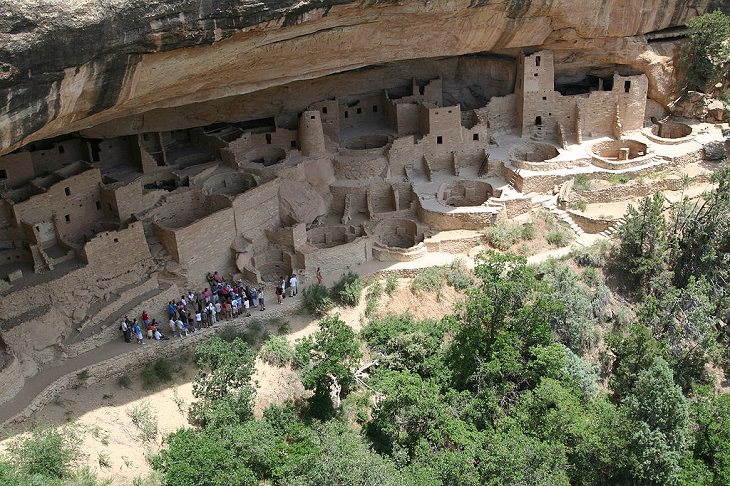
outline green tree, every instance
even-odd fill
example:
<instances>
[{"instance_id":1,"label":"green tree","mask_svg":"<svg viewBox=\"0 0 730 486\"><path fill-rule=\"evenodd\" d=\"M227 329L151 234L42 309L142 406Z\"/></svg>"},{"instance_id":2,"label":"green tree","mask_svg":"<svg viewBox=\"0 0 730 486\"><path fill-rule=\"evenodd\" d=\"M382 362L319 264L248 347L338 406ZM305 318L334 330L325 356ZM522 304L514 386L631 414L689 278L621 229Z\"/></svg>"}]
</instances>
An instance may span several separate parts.
<instances>
[{"instance_id":1,"label":"green tree","mask_svg":"<svg viewBox=\"0 0 730 486\"><path fill-rule=\"evenodd\" d=\"M633 391L640 372L650 366L657 357L666 356L666 347L654 338L649 328L640 324L632 325L627 336L618 336L614 335L608 336L607 343L609 348L615 356L609 381L609 386L613 392L613 399L617 404Z\"/></svg>"},{"instance_id":2,"label":"green tree","mask_svg":"<svg viewBox=\"0 0 730 486\"><path fill-rule=\"evenodd\" d=\"M708 394L698 396L691 404L690 413L694 438L693 445L693 457L700 461L710 471L712 479L710 483L717 486L730 484L730 394Z\"/></svg>"},{"instance_id":3,"label":"green tree","mask_svg":"<svg viewBox=\"0 0 730 486\"><path fill-rule=\"evenodd\" d=\"M680 59L680 66L684 72L686 89L704 91L719 80L723 75L727 75L725 64L730 56L730 51L727 42L730 37L730 23L728 17L719 10L690 19L687 23L689 30L688 41L683 47Z\"/></svg>"},{"instance_id":4,"label":"green tree","mask_svg":"<svg viewBox=\"0 0 730 486\"><path fill-rule=\"evenodd\" d=\"M634 468L635 478L647 484L665 485L679 483L680 463L688 435L689 411L687 402L679 386L674 383L672 372L667 362L660 358L656 358L648 369L640 372L633 391L624 401L623 405L626 409L629 417L637 423L636 431L633 435L631 449L636 462Z\"/></svg>"},{"instance_id":5,"label":"green tree","mask_svg":"<svg viewBox=\"0 0 730 486\"><path fill-rule=\"evenodd\" d=\"M639 286L646 290L651 279L663 270L666 264L669 251L667 237L666 224L663 212L664 196L657 192L654 196L645 198L640 201L638 210L630 205L625 217L626 223L619 228L618 235L620 242L614 260L616 266L630 287Z\"/></svg>"},{"instance_id":6,"label":"green tree","mask_svg":"<svg viewBox=\"0 0 730 486\"><path fill-rule=\"evenodd\" d=\"M152 458L152 467L163 474L163 485L168 486L255 486L258 482L254 473L227 448L225 443L206 431L198 431L187 429L182 429L167 436L168 447Z\"/></svg>"},{"instance_id":7,"label":"green tree","mask_svg":"<svg viewBox=\"0 0 730 486\"><path fill-rule=\"evenodd\" d=\"M322 404L329 402L335 409L339 407L340 399L346 396L356 383L354 373L362 355L354 331L337 316L322 319L319 323L319 329L306 347L309 355L301 371L301 377L305 388L314 391L316 403Z\"/></svg>"},{"instance_id":8,"label":"green tree","mask_svg":"<svg viewBox=\"0 0 730 486\"><path fill-rule=\"evenodd\" d=\"M250 380L254 372L255 355L247 343L238 337L229 342L215 336L197 345L195 358L199 369L193 385L193 396L199 400L192 405L192 414L202 425L216 427L238 423L251 419L253 415L252 405L256 390Z\"/></svg>"}]
</instances>

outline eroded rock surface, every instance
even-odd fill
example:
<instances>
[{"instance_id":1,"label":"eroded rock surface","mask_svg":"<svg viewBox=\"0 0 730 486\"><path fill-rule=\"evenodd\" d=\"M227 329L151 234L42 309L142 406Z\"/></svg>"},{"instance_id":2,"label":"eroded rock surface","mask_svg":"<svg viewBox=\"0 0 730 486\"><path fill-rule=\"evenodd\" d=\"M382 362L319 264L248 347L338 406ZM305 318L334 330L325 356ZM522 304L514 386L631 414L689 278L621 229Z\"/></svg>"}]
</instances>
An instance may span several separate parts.
<instances>
[{"instance_id":1,"label":"eroded rock surface","mask_svg":"<svg viewBox=\"0 0 730 486\"><path fill-rule=\"evenodd\" d=\"M268 0L262 2L170 0L47 0L39 3L26 0L4 0L0 29L0 154L27 143L122 118L128 132L148 131L145 113L251 93L267 88L389 62L495 51L508 54L518 48L541 46L556 50L557 65L569 79L586 66L628 66L649 76L651 97L665 105L667 55L672 52L661 42L651 44L641 35L683 24L686 19L723 3L716 0L683 1L675 0L604 0L599 2L532 0L502 0L410 2L327 0L316 1ZM225 119L230 109L222 112L214 106L199 105L173 120L168 119L166 128L183 128Z\"/></svg>"}]
</instances>

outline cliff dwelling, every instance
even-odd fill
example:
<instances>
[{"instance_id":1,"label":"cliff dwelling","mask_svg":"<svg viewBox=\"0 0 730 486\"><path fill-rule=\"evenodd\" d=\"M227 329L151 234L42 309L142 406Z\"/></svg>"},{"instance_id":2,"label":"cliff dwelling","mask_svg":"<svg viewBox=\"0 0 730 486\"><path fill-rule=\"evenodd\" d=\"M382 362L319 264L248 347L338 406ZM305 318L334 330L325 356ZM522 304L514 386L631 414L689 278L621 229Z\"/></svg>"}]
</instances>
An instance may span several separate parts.
<instances>
[{"instance_id":1,"label":"cliff dwelling","mask_svg":"<svg viewBox=\"0 0 730 486\"><path fill-rule=\"evenodd\" d=\"M313 281L316 270L331 274L371 262L402 262L416 260L433 251L461 251L488 226L529 213L555 194L568 201L570 183L577 177L600 180L618 177L636 178L705 161L705 145L726 142L720 126L663 116L659 123L651 122L657 104L648 99L648 76L621 69L582 85L556 85L554 54L549 50L522 50L514 56L488 57L469 66L469 75L489 85L477 97L446 72L450 64L436 64L433 74L378 86L344 77L333 94L315 98L320 91L302 87L302 99L278 98L252 117L169 130L142 130L137 117L111 121L71 134L33 142L0 157L0 316L0 326L8 357L3 372L15 386L2 390L0 402L11 397L34 368L63 355L76 356L110 336L103 319L136 301L153 308L177 296L186 287L203 287L208 271L253 283L275 285L281 276L296 273L306 282ZM612 224L576 216L576 223L590 233L604 231ZM41 324L49 330L35 343L26 342L27 328ZM30 306L37 295L44 295L43 306Z\"/></svg>"}]
</instances>

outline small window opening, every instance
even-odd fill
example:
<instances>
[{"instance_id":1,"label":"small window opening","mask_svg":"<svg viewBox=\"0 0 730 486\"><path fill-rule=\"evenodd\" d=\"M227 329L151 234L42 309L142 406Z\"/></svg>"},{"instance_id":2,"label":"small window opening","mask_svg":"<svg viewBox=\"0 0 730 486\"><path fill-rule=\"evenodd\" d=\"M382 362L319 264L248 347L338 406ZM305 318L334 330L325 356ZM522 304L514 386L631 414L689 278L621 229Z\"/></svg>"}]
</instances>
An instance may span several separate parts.
<instances>
[{"instance_id":1,"label":"small window opening","mask_svg":"<svg viewBox=\"0 0 730 486\"><path fill-rule=\"evenodd\" d=\"M290 147L293 149L295 149L297 147L297 143L296 140L292 140L290 143Z\"/></svg>"},{"instance_id":2,"label":"small window opening","mask_svg":"<svg viewBox=\"0 0 730 486\"><path fill-rule=\"evenodd\" d=\"M377 105L373 105L372 109L373 113L377 113L378 111L378 107Z\"/></svg>"},{"instance_id":3,"label":"small window opening","mask_svg":"<svg viewBox=\"0 0 730 486\"><path fill-rule=\"evenodd\" d=\"M540 116L536 116L535 119L535 125L540 126L542 125L542 117Z\"/></svg>"},{"instance_id":4,"label":"small window opening","mask_svg":"<svg viewBox=\"0 0 730 486\"><path fill-rule=\"evenodd\" d=\"M66 223L69 223L71 221L70 217L71 216L67 214L66 216L65 214L65 219Z\"/></svg>"},{"instance_id":5,"label":"small window opening","mask_svg":"<svg viewBox=\"0 0 730 486\"><path fill-rule=\"evenodd\" d=\"M624 89L625 93L629 93L630 91L631 85L631 81L625 81L624 85Z\"/></svg>"},{"instance_id":6,"label":"small window opening","mask_svg":"<svg viewBox=\"0 0 730 486\"><path fill-rule=\"evenodd\" d=\"M357 108L356 111L357 114L361 114L362 112L362 108Z\"/></svg>"},{"instance_id":7,"label":"small window opening","mask_svg":"<svg viewBox=\"0 0 730 486\"><path fill-rule=\"evenodd\" d=\"M60 154L64 154L65 150L63 146L64 145L59 145L58 148L58 153Z\"/></svg>"},{"instance_id":8,"label":"small window opening","mask_svg":"<svg viewBox=\"0 0 730 486\"><path fill-rule=\"evenodd\" d=\"M541 56L536 56L535 62L537 67L539 67L541 62Z\"/></svg>"},{"instance_id":9,"label":"small window opening","mask_svg":"<svg viewBox=\"0 0 730 486\"><path fill-rule=\"evenodd\" d=\"M344 118L348 118L349 117L349 113L350 112L346 111L344 113Z\"/></svg>"},{"instance_id":10,"label":"small window opening","mask_svg":"<svg viewBox=\"0 0 730 486\"><path fill-rule=\"evenodd\" d=\"M419 89L419 93L420 95L424 95L425 93L425 86L419 86L418 89Z\"/></svg>"},{"instance_id":11,"label":"small window opening","mask_svg":"<svg viewBox=\"0 0 730 486\"><path fill-rule=\"evenodd\" d=\"M70 196L71 194L70 187L66 187L64 190L66 196Z\"/></svg>"},{"instance_id":12,"label":"small window opening","mask_svg":"<svg viewBox=\"0 0 730 486\"><path fill-rule=\"evenodd\" d=\"M534 73L534 77L537 77L538 75L538 73Z\"/></svg>"},{"instance_id":13,"label":"small window opening","mask_svg":"<svg viewBox=\"0 0 730 486\"><path fill-rule=\"evenodd\" d=\"M441 136L437 136L437 144L442 144L443 142L443 137Z\"/></svg>"},{"instance_id":14,"label":"small window opening","mask_svg":"<svg viewBox=\"0 0 730 486\"><path fill-rule=\"evenodd\" d=\"M271 144L272 140L272 137L270 133L267 133L265 136L266 142L267 144Z\"/></svg>"},{"instance_id":15,"label":"small window opening","mask_svg":"<svg viewBox=\"0 0 730 486\"><path fill-rule=\"evenodd\" d=\"M322 112L323 114L327 114L327 107L322 107Z\"/></svg>"},{"instance_id":16,"label":"small window opening","mask_svg":"<svg viewBox=\"0 0 730 486\"><path fill-rule=\"evenodd\" d=\"M7 170L5 169L0 169L0 180L5 180L8 178L7 174Z\"/></svg>"},{"instance_id":17,"label":"small window opening","mask_svg":"<svg viewBox=\"0 0 730 486\"><path fill-rule=\"evenodd\" d=\"M40 232L40 228L41 227L37 226L35 227L36 231Z\"/></svg>"},{"instance_id":18,"label":"small window opening","mask_svg":"<svg viewBox=\"0 0 730 486\"><path fill-rule=\"evenodd\" d=\"M108 209L111 211L113 211L113 207L112 207L111 203L107 203Z\"/></svg>"},{"instance_id":19,"label":"small window opening","mask_svg":"<svg viewBox=\"0 0 730 486\"><path fill-rule=\"evenodd\" d=\"M119 242L118 238L114 238L113 240L116 244L117 243Z\"/></svg>"},{"instance_id":20,"label":"small window opening","mask_svg":"<svg viewBox=\"0 0 730 486\"><path fill-rule=\"evenodd\" d=\"M317 117L315 115L311 115L310 118L311 119L313 120Z\"/></svg>"},{"instance_id":21,"label":"small window opening","mask_svg":"<svg viewBox=\"0 0 730 486\"><path fill-rule=\"evenodd\" d=\"M473 141L479 141L479 135L478 133L474 133L473 136Z\"/></svg>"},{"instance_id":22,"label":"small window opening","mask_svg":"<svg viewBox=\"0 0 730 486\"><path fill-rule=\"evenodd\" d=\"M546 97L544 96L543 95L542 100L546 100Z\"/></svg>"},{"instance_id":23,"label":"small window opening","mask_svg":"<svg viewBox=\"0 0 730 486\"><path fill-rule=\"evenodd\" d=\"M100 201L96 201L96 208L97 210L101 210L101 205Z\"/></svg>"},{"instance_id":24,"label":"small window opening","mask_svg":"<svg viewBox=\"0 0 730 486\"><path fill-rule=\"evenodd\" d=\"M143 134L143 139L144 141L148 141L148 134L146 133Z\"/></svg>"}]
</instances>

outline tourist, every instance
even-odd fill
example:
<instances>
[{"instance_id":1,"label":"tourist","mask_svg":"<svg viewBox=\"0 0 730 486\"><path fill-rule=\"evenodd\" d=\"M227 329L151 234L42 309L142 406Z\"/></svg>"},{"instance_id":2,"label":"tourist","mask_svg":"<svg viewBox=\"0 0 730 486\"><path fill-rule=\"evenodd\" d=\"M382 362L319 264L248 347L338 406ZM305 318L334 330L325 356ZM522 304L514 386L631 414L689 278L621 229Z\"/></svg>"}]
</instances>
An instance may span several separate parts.
<instances>
[{"instance_id":1,"label":"tourist","mask_svg":"<svg viewBox=\"0 0 730 486\"><path fill-rule=\"evenodd\" d=\"M202 316L203 314L199 308L196 312L195 317L196 324L199 329L202 329L203 325L203 318Z\"/></svg>"},{"instance_id":2,"label":"tourist","mask_svg":"<svg viewBox=\"0 0 730 486\"><path fill-rule=\"evenodd\" d=\"M177 332L176 323L174 318L171 318L169 321L169 327L171 332L173 336L177 336Z\"/></svg>"},{"instance_id":3,"label":"tourist","mask_svg":"<svg viewBox=\"0 0 730 486\"><path fill-rule=\"evenodd\" d=\"M297 295L297 286L298 282L296 276L292 273L290 278L289 281L289 296L292 297Z\"/></svg>"},{"instance_id":4,"label":"tourist","mask_svg":"<svg viewBox=\"0 0 730 486\"><path fill-rule=\"evenodd\" d=\"M249 310L250 306L250 304L248 298L242 298L243 307L245 311L246 315L246 317L250 317L251 315Z\"/></svg>"},{"instance_id":5,"label":"tourist","mask_svg":"<svg viewBox=\"0 0 730 486\"><path fill-rule=\"evenodd\" d=\"M124 340L127 344L131 342L131 330L130 325L129 325L127 316L126 315L124 319L123 319L119 329L122 331L123 336Z\"/></svg>"},{"instance_id":6,"label":"tourist","mask_svg":"<svg viewBox=\"0 0 730 486\"><path fill-rule=\"evenodd\" d=\"M208 316L209 321L209 325L211 326L215 325L217 321L216 316L216 310L215 306L211 303L210 302L206 308L206 312Z\"/></svg>"},{"instance_id":7,"label":"tourist","mask_svg":"<svg viewBox=\"0 0 730 486\"><path fill-rule=\"evenodd\" d=\"M146 333L147 339L153 339L154 335L154 328L150 320L148 322L145 326Z\"/></svg>"},{"instance_id":8,"label":"tourist","mask_svg":"<svg viewBox=\"0 0 730 486\"><path fill-rule=\"evenodd\" d=\"M282 293L283 295L282 286L283 278L280 277L280 279L279 283L276 287L275 292L275 294L277 298L277 302L282 305Z\"/></svg>"},{"instance_id":9,"label":"tourist","mask_svg":"<svg viewBox=\"0 0 730 486\"><path fill-rule=\"evenodd\" d=\"M145 310L143 310L142 315L142 321L144 325L144 326L148 326L150 323L151 322L150 317L147 311Z\"/></svg>"},{"instance_id":10,"label":"tourist","mask_svg":"<svg viewBox=\"0 0 730 486\"><path fill-rule=\"evenodd\" d=\"M264 299L264 295L263 286L258 289L258 300L260 311L264 311L265 310Z\"/></svg>"},{"instance_id":11,"label":"tourist","mask_svg":"<svg viewBox=\"0 0 730 486\"><path fill-rule=\"evenodd\" d=\"M239 301L239 297L236 297L231 300L230 306L231 304L231 309L232 315L234 318L238 316L239 309L238 305Z\"/></svg>"},{"instance_id":12,"label":"tourist","mask_svg":"<svg viewBox=\"0 0 730 486\"><path fill-rule=\"evenodd\" d=\"M255 287L250 290L250 298L249 296L250 303L250 307L255 309L258 305L258 293L256 288Z\"/></svg>"},{"instance_id":13,"label":"tourist","mask_svg":"<svg viewBox=\"0 0 730 486\"><path fill-rule=\"evenodd\" d=\"M177 309L173 301L168 302L168 309L169 317L172 319L176 319Z\"/></svg>"},{"instance_id":14,"label":"tourist","mask_svg":"<svg viewBox=\"0 0 730 486\"><path fill-rule=\"evenodd\" d=\"M323 281L323 276L322 276L320 268L318 267L316 271L316 279L318 284L321 285L322 285Z\"/></svg>"},{"instance_id":15,"label":"tourist","mask_svg":"<svg viewBox=\"0 0 730 486\"><path fill-rule=\"evenodd\" d=\"M231 303L227 300L226 300L223 305L224 312L226 320L230 320L233 318L232 311L232 307Z\"/></svg>"},{"instance_id":16,"label":"tourist","mask_svg":"<svg viewBox=\"0 0 730 486\"><path fill-rule=\"evenodd\" d=\"M141 328L140 327L135 318L133 321L132 326L133 333L135 334L137 344L144 344L144 340Z\"/></svg>"},{"instance_id":17,"label":"tourist","mask_svg":"<svg viewBox=\"0 0 730 486\"><path fill-rule=\"evenodd\" d=\"M175 323L180 335L180 337L184 337L188 335L187 328L187 327L184 323L179 317L175 322Z\"/></svg>"}]
</instances>

